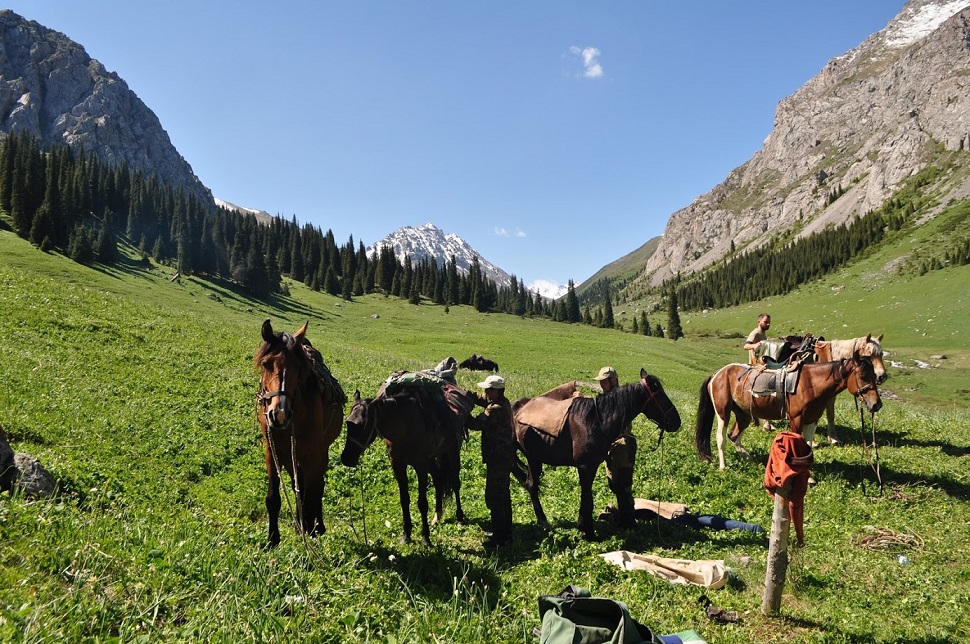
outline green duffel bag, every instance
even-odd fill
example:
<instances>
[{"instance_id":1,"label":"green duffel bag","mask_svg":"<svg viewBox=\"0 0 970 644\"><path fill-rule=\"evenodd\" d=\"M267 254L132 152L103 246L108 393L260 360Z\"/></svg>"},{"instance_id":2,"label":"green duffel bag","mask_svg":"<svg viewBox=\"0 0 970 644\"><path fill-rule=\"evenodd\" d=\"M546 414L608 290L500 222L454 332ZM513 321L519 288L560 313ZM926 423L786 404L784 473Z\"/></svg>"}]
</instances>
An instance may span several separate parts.
<instances>
[{"instance_id":1,"label":"green duffel bag","mask_svg":"<svg viewBox=\"0 0 970 644\"><path fill-rule=\"evenodd\" d=\"M578 586L571 585L557 595L539 595L538 602L541 623L540 644L663 644L663 640L655 636L651 629L635 620L624 602L602 597L592 597L589 590Z\"/></svg>"}]
</instances>

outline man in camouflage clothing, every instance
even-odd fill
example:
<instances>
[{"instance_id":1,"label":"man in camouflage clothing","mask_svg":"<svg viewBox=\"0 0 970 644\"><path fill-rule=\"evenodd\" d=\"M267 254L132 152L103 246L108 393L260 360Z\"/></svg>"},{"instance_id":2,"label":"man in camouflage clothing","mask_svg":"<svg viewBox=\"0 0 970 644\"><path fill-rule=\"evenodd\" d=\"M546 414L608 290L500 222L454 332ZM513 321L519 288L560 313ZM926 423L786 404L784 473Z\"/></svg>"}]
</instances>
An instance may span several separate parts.
<instances>
[{"instance_id":1,"label":"man in camouflage clothing","mask_svg":"<svg viewBox=\"0 0 970 644\"><path fill-rule=\"evenodd\" d=\"M617 510L614 516L616 524L622 527L631 527L635 524L634 507L634 500L632 489L637 442L632 433L632 425L628 424L609 448L606 460L606 469L609 486L617 498ZM596 378L603 392L608 392L619 386L617 373L610 365L601 369Z\"/></svg>"},{"instance_id":2,"label":"man in camouflage clothing","mask_svg":"<svg viewBox=\"0 0 970 644\"><path fill-rule=\"evenodd\" d=\"M505 395L505 381L501 376L491 375L477 386L484 390L484 395L473 392L469 392L475 399L476 405L484 407L484 412L477 416L469 416L467 427L472 430L482 431L482 460L486 467L485 500L491 515L491 533L482 545L488 550L510 541L512 528L512 511L510 489L510 476L517 449L511 405Z\"/></svg>"}]
</instances>

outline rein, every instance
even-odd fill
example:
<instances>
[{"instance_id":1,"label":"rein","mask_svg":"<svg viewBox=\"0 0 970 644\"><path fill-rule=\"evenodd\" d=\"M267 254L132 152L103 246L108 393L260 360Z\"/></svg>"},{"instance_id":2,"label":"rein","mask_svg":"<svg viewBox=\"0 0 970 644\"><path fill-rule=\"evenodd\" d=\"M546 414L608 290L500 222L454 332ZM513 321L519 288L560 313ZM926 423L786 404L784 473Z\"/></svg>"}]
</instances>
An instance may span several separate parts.
<instances>
[{"instance_id":1,"label":"rein","mask_svg":"<svg viewBox=\"0 0 970 644\"><path fill-rule=\"evenodd\" d=\"M369 431L363 441L359 441L348 433L347 438L347 442L359 447L362 453L375 439L378 434L377 427L377 406L372 403L367 407L367 418L364 425L364 429Z\"/></svg>"},{"instance_id":2,"label":"rein","mask_svg":"<svg viewBox=\"0 0 970 644\"><path fill-rule=\"evenodd\" d=\"M660 410L663 416L664 425L668 419L669 411L670 410L655 402L656 400L656 394L647 383L645 378L642 382L649 395L648 399L643 404L639 413L643 413L646 417L646 411L647 407L650 403L654 403L656 407ZM658 443L658 448L661 445L665 431L662 426L654 421L658 426L659 430Z\"/></svg>"}]
</instances>

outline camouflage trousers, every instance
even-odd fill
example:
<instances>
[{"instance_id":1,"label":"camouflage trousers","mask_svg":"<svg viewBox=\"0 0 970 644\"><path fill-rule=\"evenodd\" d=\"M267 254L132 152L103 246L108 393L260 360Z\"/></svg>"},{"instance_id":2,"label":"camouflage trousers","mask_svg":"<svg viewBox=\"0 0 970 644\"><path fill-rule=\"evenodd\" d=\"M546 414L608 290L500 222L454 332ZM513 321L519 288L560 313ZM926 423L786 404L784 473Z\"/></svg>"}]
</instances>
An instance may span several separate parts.
<instances>
[{"instance_id":1,"label":"camouflage trousers","mask_svg":"<svg viewBox=\"0 0 970 644\"><path fill-rule=\"evenodd\" d=\"M618 513L632 513L634 509L634 499L632 491L635 460L637 445L635 437L630 434L623 434L610 446L606 460L606 471L610 488L616 496Z\"/></svg>"}]
</instances>

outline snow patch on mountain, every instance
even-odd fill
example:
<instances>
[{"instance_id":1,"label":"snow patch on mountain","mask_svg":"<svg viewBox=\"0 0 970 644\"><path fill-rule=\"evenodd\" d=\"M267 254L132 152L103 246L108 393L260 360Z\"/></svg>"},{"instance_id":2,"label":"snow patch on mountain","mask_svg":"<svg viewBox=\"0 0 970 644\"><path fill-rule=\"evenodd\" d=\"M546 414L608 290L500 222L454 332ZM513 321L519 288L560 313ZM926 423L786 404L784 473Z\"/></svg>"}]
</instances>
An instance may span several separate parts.
<instances>
[{"instance_id":1,"label":"snow patch on mountain","mask_svg":"<svg viewBox=\"0 0 970 644\"><path fill-rule=\"evenodd\" d=\"M506 272L490 263L457 234L443 232L430 222L417 227L405 226L393 232L367 249L368 258L375 258L379 253L380 249L386 246L390 247L399 261L403 262L406 255L414 264L426 258L432 258L439 266L447 264L454 255L458 270L465 274L469 271L474 258L478 257L479 264L484 275L501 287L510 287L512 277Z\"/></svg>"}]
</instances>

